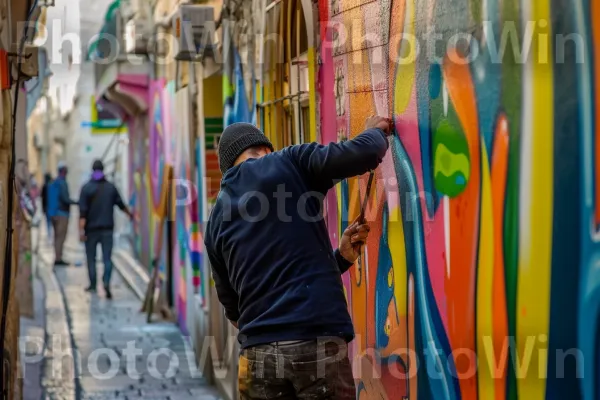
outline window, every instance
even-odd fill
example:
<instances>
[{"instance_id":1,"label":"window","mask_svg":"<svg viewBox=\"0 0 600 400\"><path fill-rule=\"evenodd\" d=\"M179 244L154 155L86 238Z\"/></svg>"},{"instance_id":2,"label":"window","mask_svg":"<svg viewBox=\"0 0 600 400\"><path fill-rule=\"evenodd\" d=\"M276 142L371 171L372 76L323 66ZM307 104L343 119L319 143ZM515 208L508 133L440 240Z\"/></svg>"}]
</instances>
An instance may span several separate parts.
<instances>
[{"instance_id":1,"label":"window","mask_svg":"<svg viewBox=\"0 0 600 400\"><path fill-rule=\"evenodd\" d=\"M273 1L266 9L264 44L264 63L262 80L263 94L263 103L259 104L259 122L263 130L271 140L277 149L304 142L310 137L309 130L308 94L309 88L307 53L308 49L308 36L301 0Z\"/></svg>"}]
</instances>

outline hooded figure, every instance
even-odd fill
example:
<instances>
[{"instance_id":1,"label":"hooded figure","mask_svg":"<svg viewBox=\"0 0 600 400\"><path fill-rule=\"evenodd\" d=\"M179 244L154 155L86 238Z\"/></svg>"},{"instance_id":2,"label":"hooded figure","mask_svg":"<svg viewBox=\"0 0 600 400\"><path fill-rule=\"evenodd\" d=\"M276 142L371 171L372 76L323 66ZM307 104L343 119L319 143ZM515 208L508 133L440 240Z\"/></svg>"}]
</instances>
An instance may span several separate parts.
<instances>
[{"instance_id":1,"label":"hooded figure","mask_svg":"<svg viewBox=\"0 0 600 400\"><path fill-rule=\"evenodd\" d=\"M85 243L86 254L90 284L86 291L95 293L97 289L96 266L96 251L99 243L102 247L104 268L103 283L107 299L113 298L110 287L112 268L111 254L113 245L114 225L114 206L118 207L132 219L133 215L125 205L118 191L114 185L106 180L104 173L104 167L101 160L95 160L92 165L92 172L90 181L85 184L81 190L79 206L80 210L80 219L79 223L80 235L80 240Z\"/></svg>"}]
</instances>

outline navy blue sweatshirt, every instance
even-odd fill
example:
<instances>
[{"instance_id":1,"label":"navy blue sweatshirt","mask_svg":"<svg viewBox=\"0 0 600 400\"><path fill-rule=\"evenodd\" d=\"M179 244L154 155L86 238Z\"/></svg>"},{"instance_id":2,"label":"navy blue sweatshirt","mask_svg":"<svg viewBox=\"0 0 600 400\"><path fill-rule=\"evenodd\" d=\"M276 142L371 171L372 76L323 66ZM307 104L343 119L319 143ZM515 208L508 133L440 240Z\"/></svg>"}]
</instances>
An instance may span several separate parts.
<instances>
[{"instance_id":1,"label":"navy blue sweatshirt","mask_svg":"<svg viewBox=\"0 0 600 400\"><path fill-rule=\"evenodd\" d=\"M238 339L243 348L276 341L297 340L309 340L324 336L338 336L350 341L355 336L344 293L341 276L352 264L346 261L332 248L322 211L324 196L339 180L364 174L380 164L389 146L383 131L371 128L350 141L325 145L315 143L292 146L257 159L250 159L228 170L223 177L219 194L206 228L205 245L212 269L216 290L228 319L238 323L240 332Z\"/></svg>"},{"instance_id":2,"label":"navy blue sweatshirt","mask_svg":"<svg viewBox=\"0 0 600 400\"><path fill-rule=\"evenodd\" d=\"M100 180L91 180L82 187L79 202L80 218L85 218L86 222L85 227L85 232L88 233L95 231L114 230L114 207L117 206L123 211L127 209L117 189L114 185L103 178Z\"/></svg>"}]
</instances>

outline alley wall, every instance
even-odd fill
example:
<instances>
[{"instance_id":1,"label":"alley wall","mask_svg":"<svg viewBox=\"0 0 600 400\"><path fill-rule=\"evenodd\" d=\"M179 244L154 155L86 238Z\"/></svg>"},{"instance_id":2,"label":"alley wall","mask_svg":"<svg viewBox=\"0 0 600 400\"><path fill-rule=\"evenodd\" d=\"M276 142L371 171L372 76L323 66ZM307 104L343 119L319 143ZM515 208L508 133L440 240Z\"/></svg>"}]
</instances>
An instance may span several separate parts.
<instances>
[{"instance_id":1,"label":"alley wall","mask_svg":"<svg viewBox=\"0 0 600 400\"><path fill-rule=\"evenodd\" d=\"M265 19L262 34L279 33L283 42L265 42L258 68L241 62L238 47L226 80L226 113L238 115L228 122L257 121L277 148L313 140L325 143L350 139L360 133L369 114L393 117L396 134L390 141L390 150L375 174L376 180L366 213L372 229L364 254L343 280L357 336L351 347L352 358L363 371L378 370L378 378L362 374L357 384L359 398L405 399L506 398L536 399L562 397L594 399L599 369L600 276L595 265L600 220L597 105L600 101L600 35L598 2L550 0L518 1L361 1L323 0L317 2L289 1L254 10L254 20ZM358 216L367 185L367 175L343 181L327 199L325 211L334 248L343 229Z\"/></svg>"},{"instance_id":2,"label":"alley wall","mask_svg":"<svg viewBox=\"0 0 600 400\"><path fill-rule=\"evenodd\" d=\"M195 301L223 319L218 305L211 301L208 265L202 254L202 224L218 190L219 171L215 151L223 126L242 121L257 123L277 148L314 141L326 144L355 138L362 131L367 116L378 114L393 118L395 134L390 140L390 150L375 174L376 181L365 213L372 230L360 260L342 279L357 336L351 347L351 357L358 371L358 398L407 399L492 399L596 398L600 379L600 277L598 267L600 212L599 156L600 38L598 2L557 0L431 0L417 1L309 0L255 1L223 1L229 20L221 24L222 72L202 80L203 106L193 105L194 75L186 63L156 66L148 88L148 108L129 129L129 202L137 215L135 250L148 272L156 258L182 330L194 332ZM324 212L334 248L346 226L359 215L368 176L341 181L326 199ZM169 183L164 178L172 168L176 181L174 199L192 199L186 203L169 202L169 228L159 237ZM156 6L154 19L166 18L177 4L165 0Z\"/></svg>"}]
</instances>

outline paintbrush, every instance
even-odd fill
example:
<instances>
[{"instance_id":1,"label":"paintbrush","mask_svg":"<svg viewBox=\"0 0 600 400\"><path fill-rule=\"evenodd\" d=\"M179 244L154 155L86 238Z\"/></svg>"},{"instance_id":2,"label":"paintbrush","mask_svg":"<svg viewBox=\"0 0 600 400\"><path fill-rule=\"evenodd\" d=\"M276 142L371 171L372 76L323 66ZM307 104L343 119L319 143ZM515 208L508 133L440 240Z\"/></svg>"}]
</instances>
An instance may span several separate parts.
<instances>
[{"instance_id":1,"label":"paintbrush","mask_svg":"<svg viewBox=\"0 0 600 400\"><path fill-rule=\"evenodd\" d=\"M374 177L374 170L369 171L369 177L365 194L361 208L360 216L359 220L361 224L366 223L365 216L366 209Z\"/></svg>"}]
</instances>

